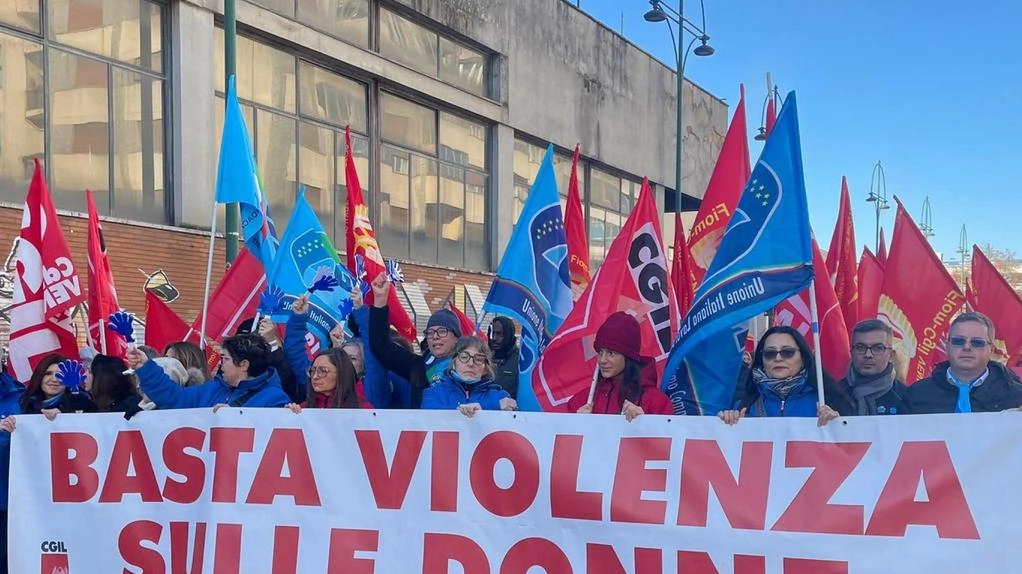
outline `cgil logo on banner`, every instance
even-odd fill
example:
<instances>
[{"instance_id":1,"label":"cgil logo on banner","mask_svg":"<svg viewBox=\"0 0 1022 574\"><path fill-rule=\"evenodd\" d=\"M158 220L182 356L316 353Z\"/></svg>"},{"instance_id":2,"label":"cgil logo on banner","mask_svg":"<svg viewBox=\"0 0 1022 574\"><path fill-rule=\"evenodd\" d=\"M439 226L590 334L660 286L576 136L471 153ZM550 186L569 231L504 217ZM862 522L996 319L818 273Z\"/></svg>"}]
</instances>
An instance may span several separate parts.
<instances>
[{"instance_id":1,"label":"cgil logo on banner","mask_svg":"<svg viewBox=\"0 0 1022 574\"><path fill-rule=\"evenodd\" d=\"M63 541L58 541L48 540L42 542L40 546L40 574L69 574L69 559L66 547Z\"/></svg>"}]
</instances>

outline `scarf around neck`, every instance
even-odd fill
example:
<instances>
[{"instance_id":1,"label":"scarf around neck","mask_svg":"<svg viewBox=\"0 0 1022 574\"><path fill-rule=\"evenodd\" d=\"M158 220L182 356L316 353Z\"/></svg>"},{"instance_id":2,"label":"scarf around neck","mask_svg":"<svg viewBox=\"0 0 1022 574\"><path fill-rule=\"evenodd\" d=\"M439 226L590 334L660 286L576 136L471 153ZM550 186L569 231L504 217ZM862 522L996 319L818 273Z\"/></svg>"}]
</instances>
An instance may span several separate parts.
<instances>
[{"instance_id":1,"label":"scarf around neck","mask_svg":"<svg viewBox=\"0 0 1022 574\"><path fill-rule=\"evenodd\" d=\"M794 388L806 381L808 372L805 368L794 376L782 379L777 379L768 377L764 370L758 368L753 371L753 381L757 384L764 384L768 386L779 396L781 400L786 400L788 396Z\"/></svg>"},{"instance_id":2,"label":"scarf around neck","mask_svg":"<svg viewBox=\"0 0 1022 574\"><path fill-rule=\"evenodd\" d=\"M890 363L881 373L871 376L859 375L850 364L847 374L847 379L853 395L857 402L857 414L861 416L877 415L877 400L892 389L895 379L894 364Z\"/></svg>"}]
</instances>

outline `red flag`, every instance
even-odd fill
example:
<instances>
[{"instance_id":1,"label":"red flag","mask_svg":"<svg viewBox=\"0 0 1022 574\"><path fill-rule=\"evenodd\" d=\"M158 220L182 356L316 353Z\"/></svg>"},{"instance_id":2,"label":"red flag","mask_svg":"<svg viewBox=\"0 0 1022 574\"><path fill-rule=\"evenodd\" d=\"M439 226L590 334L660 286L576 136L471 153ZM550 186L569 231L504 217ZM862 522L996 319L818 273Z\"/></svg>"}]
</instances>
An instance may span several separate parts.
<instances>
[{"instance_id":1,"label":"red flag","mask_svg":"<svg viewBox=\"0 0 1022 574\"><path fill-rule=\"evenodd\" d=\"M40 161L36 158L34 173L25 202L17 251L16 270L12 303L8 311L10 319L9 363L14 377L24 382L29 379L33 369L42 358L51 353L60 353L73 359L79 356L74 328L69 312L86 299L44 178Z\"/></svg>"},{"instance_id":2,"label":"red flag","mask_svg":"<svg viewBox=\"0 0 1022 574\"><path fill-rule=\"evenodd\" d=\"M858 319L863 320L877 318L880 295L884 274L884 268L878 261L875 255L870 251L868 247L864 247L857 272L859 293Z\"/></svg>"},{"instance_id":3,"label":"red flag","mask_svg":"<svg viewBox=\"0 0 1022 574\"><path fill-rule=\"evenodd\" d=\"M850 360L850 349L849 334L839 301L834 288L826 274L827 268L814 236L813 241L813 258L814 282L819 320L822 368L825 372L837 381L846 375ZM811 330L812 321L809 292L807 289L784 301L775 308L775 324L790 325L804 335L811 348L815 348Z\"/></svg>"},{"instance_id":4,"label":"red flag","mask_svg":"<svg viewBox=\"0 0 1022 574\"><path fill-rule=\"evenodd\" d=\"M701 282L715 254L742 192L751 174L745 112L744 87L741 87L741 95L702 201L695 223L689 235L689 248L692 258L691 272L697 285Z\"/></svg>"},{"instance_id":5,"label":"red flag","mask_svg":"<svg viewBox=\"0 0 1022 574\"><path fill-rule=\"evenodd\" d=\"M161 299L152 290L147 290L145 304L145 344L153 347L161 352L168 344L185 340L190 330L189 325L178 315Z\"/></svg>"},{"instance_id":6,"label":"red flag","mask_svg":"<svg viewBox=\"0 0 1022 574\"><path fill-rule=\"evenodd\" d=\"M885 267L887 262L888 256L888 251L885 238L884 230L881 226L880 231L880 235L878 251L876 255L876 258L879 264L883 267Z\"/></svg>"},{"instance_id":7,"label":"red flag","mask_svg":"<svg viewBox=\"0 0 1022 574\"><path fill-rule=\"evenodd\" d=\"M346 245L347 267L357 279L363 279L370 282L381 273L386 273L386 264L383 258L371 224L367 205L364 199L352 153L350 127L345 127L346 155L345 182L347 189L346 216ZM405 338L414 341L417 335L416 327L398 298L396 285L389 291L388 302L390 322ZM360 255L364 266L364 276L360 277L356 262L356 255ZM373 294L371 290L366 296L365 303L370 306L373 302Z\"/></svg>"},{"instance_id":8,"label":"red flag","mask_svg":"<svg viewBox=\"0 0 1022 574\"><path fill-rule=\"evenodd\" d=\"M457 317L459 321L461 332L463 336L473 336L478 337L486 341L488 340L484 332L476 327L475 323L469 319L461 309L456 306L453 300L449 300L446 305Z\"/></svg>"},{"instance_id":9,"label":"red flag","mask_svg":"<svg viewBox=\"0 0 1022 574\"><path fill-rule=\"evenodd\" d=\"M577 167L580 154L580 146L576 145L573 157L565 210L564 223L568 249L569 263L569 270L574 301L582 294L590 281L589 247L586 230L586 225L581 203L577 171Z\"/></svg>"},{"instance_id":10,"label":"red flag","mask_svg":"<svg viewBox=\"0 0 1022 574\"><path fill-rule=\"evenodd\" d=\"M829 272L829 279L839 302L847 329L848 334L858 321L858 286L856 256L856 246L850 196L846 179L843 175L842 180L839 211L826 260L826 267Z\"/></svg>"},{"instance_id":11,"label":"red flag","mask_svg":"<svg viewBox=\"0 0 1022 574\"><path fill-rule=\"evenodd\" d=\"M946 337L950 321L961 307L964 298L956 282L950 275L899 201L889 258L884 275L879 304L879 317L887 322L894 331L894 347L899 356L907 362L907 371L899 374L899 378L909 384L927 377L942 350L937 347Z\"/></svg>"},{"instance_id":12,"label":"red flag","mask_svg":"<svg viewBox=\"0 0 1022 574\"><path fill-rule=\"evenodd\" d=\"M972 293L966 296L970 303L975 310L995 319L998 326L994 343L994 358L1013 366L1022 361L1022 299L1003 276L979 248L974 245L972 254L971 281Z\"/></svg>"},{"instance_id":13,"label":"red flag","mask_svg":"<svg viewBox=\"0 0 1022 574\"><path fill-rule=\"evenodd\" d=\"M127 350L127 345L123 338L106 326L110 315L120 309L115 288L113 275L111 271L102 228L91 190L87 190L88 226L87 252L88 256L88 321L90 342L94 349L103 354L120 357L124 357Z\"/></svg>"},{"instance_id":14,"label":"red flag","mask_svg":"<svg viewBox=\"0 0 1022 574\"><path fill-rule=\"evenodd\" d=\"M209 340L220 341L225 337L233 335L242 321L255 315L260 300L259 296L266 286L266 279L261 262L246 249L242 249L237 258L222 278L211 296L208 304L209 316L206 325L205 337ZM205 346L199 339L202 325L202 312L193 323L186 339Z\"/></svg>"},{"instance_id":15,"label":"red flag","mask_svg":"<svg viewBox=\"0 0 1022 574\"><path fill-rule=\"evenodd\" d=\"M684 233L683 224L681 220L680 209L675 214L675 230L671 274L672 284L679 316L685 317L694 298L696 283L692 271L692 265L691 254Z\"/></svg>"},{"instance_id":16,"label":"red flag","mask_svg":"<svg viewBox=\"0 0 1022 574\"><path fill-rule=\"evenodd\" d=\"M606 258L587 288L540 357L533 375L533 385L537 399L544 410L562 410L571 397L591 384L596 362L593 342L597 330L612 313L624 310L637 318L642 332L642 355L655 359L658 375L662 371L680 321L671 284L667 279L667 263L656 205L648 180L644 180L636 206L611 246Z\"/></svg>"},{"instance_id":17,"label":"red flag","mask_svg":"<svg viewBox=\"0 0 1022 574\"><path fill-rule=\"evenodd\" d=\"M775 96L772 87L770 92L768 95L768 101L765 113L765 136L769 136L776 122L776 117Z\"/></svg>"}]
</instances>

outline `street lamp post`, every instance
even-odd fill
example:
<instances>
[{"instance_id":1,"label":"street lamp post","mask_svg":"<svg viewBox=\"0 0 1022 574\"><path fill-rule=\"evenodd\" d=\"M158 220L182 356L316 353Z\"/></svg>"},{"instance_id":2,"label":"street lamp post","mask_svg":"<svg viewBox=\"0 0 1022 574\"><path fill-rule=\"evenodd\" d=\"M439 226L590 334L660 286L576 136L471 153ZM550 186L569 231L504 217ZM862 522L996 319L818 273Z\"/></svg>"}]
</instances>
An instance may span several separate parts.
<instances>
[{"instance_id":1,"label":"street lamp post","mask_svg":"<svg viewBox=\"0 0 1022 574\"><path fill-rule=\"evenodd\" d=\"M879 252L880 242L880 225L881 211L889 208L887 196L885 175L880 160L875 165L871 179L870 192L866 201L874 203L876 227L875 236L875 246L876 252Z\"/></svg>"},{"instance_id":2,"label":"street lamp post","mask_svg":"<svg viewBox=\"0 0 1022 574\"><path fill-rule=\"evenodd\" d=\"M961 283L963 292L966 290L968 273L967 272L967 263L969 256L969 250L966 226L963 224L961 228L960 237L960 242L957 250L960 256L961 269L962 279Z\"/></svg>"},{"instance_id":3,"label":"street lamp post","mask_svg":"<svg viewBox=\"0 0 1022 574\"><path fill-rule=\"evenodd\" d=\"M705 57L714 54L714 48L708 44L710 38L706 33L704 0L700 0L701 26L695 24L684 17L684 0L678 0L678 7L676 11L658 0L649 0L652 8L644 14L644 19L649 22L667 22L676 56L676 143L675 174L675 191L677 195L676 211L680 213L682 198L682 175L683 153L683 86L685 65L688 53L696 42L701 43L692 51L696 56ZM686 31L692 34L693 38L683 50ZM670 22L675 22L679 30L676 38Z\"/></svg>"},{"instance_id":4,"label":"street lamp post","mask_svg":"<svg viewBox=\"0 0 1022 574\"><path fill-rule=\"evenodd\" d=\"M932 217L930 201L928 195L924 200L919 228L924 237L929 238L935 236L935 231L932 225Z\"/></svg>"}]
</instances>

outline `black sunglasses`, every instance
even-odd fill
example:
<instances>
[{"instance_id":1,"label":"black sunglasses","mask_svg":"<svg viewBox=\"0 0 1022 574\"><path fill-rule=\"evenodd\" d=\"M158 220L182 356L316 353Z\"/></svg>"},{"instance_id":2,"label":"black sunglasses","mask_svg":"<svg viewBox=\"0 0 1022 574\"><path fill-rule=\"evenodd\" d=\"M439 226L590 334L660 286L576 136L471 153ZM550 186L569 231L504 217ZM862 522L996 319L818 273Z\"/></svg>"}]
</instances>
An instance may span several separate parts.
<instances>
[{"instance_id":1,"label":"black sunglasses","mask_svg":"<svg viewBox=\"0 0 1022 574\"><path fill-rule=\"evenodd\" d=\"M961 348L965 347L967 342L971 348L980 349L984 349L990 342L981 338L967 338L963 336L953 336L949 338L950 346Z\"/></svg>"},{"instance_id":2,"label":"black sunglasses","mask_svg":"<svg viewBox=\"0 0 1022 574\"><path fill-rule=\"evenodd\" d=\"M798 349L794 348L787 347L780 349L769 349L763 350L761 354L765 360L774 360L779 356L783 359L791 359L798 353Z\"/></svg>"}]
</instances>

